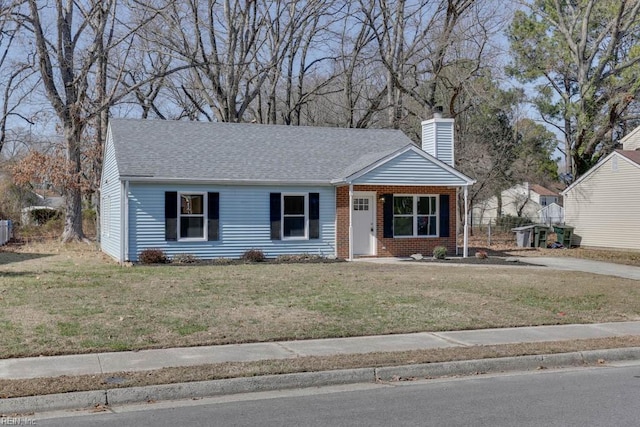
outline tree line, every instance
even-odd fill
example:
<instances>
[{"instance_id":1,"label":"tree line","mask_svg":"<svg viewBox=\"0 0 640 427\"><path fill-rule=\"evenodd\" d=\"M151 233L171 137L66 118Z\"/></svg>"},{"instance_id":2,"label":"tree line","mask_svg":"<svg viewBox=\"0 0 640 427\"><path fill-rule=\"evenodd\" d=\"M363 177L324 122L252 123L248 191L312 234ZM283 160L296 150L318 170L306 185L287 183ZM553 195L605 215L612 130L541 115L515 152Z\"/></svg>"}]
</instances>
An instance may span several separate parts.
<instances>
[{"instance_id":1,"label":"tree line","mask_svg":"<svg viewBox=\"0 0 640 427\"><path fill-rule=\"evenodd\" d=\"M149 0L0 0L0 152L14 161L15 180L20 183L46 182L63 192L66 202L64 240L83 239L81 210L84 198L99 191L102 149L109 117L266 123L271 124L401 129L417 142L420 135L420 121L430 117L434 106L443 106L446 116L456 118L456 167L479 181L471 191L471 201L488 196L522 179L545 183L558 177L554 154L559 134L573 179L610 150L638 119L639 2L623 0L413 0L303 0ZM56 134L44 145L35 129ZM530 118L535 110L547 126Z\"/></svg>"}]
</instances>

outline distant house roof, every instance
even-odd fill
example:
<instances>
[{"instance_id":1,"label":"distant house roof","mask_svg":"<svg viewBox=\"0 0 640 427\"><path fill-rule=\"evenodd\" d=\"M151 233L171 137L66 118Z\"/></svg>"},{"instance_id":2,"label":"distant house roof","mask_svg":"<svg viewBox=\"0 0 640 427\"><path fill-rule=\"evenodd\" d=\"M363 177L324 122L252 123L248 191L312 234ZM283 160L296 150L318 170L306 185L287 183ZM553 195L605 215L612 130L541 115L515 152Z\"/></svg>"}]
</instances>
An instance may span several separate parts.
<instances>
[{"instance_id":1,"label":"distant house roof","mask_svg":"<svg viewBox=\"0 0 640 427\"><path fill-rule=\"evenodd\" d=\"M640 165L640 151L638 151L632 150L634 151L626 150L616 150L616 152L637 164Z\"/></svg>"},{"instance_id":2,"label":"distant house roof","mask_svg":"<svg viewBox=\"0 0 640 427\"><path fill-rule=\"evenodd\" d=\"M532 192L533 191L542 196L558 196L558 193L555 192L540 185L536 184L531 184L529 188Z\"/></svg>"},{"instance_id":3,"label":"distant house roof","mask_svg":"<svg viewBox=\"0 0 640 427\"><path fill-rule=\"evenodd\" d=\"M403 132L396 130L338 128L250 124L123 119L111 119L110 126L116 159L120 176L127 178L146 178L180 180L243 181L328 183L348 176L405 148L416 147Z\"/></svg>"}]
</instances>

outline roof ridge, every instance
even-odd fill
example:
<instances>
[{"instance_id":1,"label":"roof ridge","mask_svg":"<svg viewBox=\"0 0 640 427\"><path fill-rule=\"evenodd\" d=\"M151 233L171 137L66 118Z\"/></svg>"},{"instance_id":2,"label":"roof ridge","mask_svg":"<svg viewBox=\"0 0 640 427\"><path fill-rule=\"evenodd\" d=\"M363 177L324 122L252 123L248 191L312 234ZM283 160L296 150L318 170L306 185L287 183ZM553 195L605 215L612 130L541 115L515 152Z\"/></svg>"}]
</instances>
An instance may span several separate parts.
<instances>
[{"instance_id":1,"label":"roof ridge","mask_svg":"<svg viewBox=\"0 0 640 427\"><path fill-rule=\"evenodd\" d=\"M337 126L317 125L288 125L279 123L275 124L269 123L241 122L221 122L189 120L173 120L149 119L122 117L112 117L109 121L123 121L148 123L180 124L218 126L246 126L275 127L283 129L317 129L356 132L369 132L374 131L378 132L401 133L406 136L402 130L389 128L354 128Z\"/></svg>"}]
</instances>

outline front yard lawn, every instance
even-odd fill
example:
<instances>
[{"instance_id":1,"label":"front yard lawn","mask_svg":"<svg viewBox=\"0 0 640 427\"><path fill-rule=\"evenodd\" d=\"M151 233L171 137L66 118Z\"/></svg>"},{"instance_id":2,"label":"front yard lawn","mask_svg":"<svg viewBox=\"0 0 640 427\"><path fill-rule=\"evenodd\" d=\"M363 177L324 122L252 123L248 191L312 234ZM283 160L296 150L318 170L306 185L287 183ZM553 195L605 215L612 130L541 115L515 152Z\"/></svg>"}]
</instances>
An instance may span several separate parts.
<instances>
[{"instance_id":1,"label":"front yard lawn","mask_svg":"<svg viewBox=\"0 0 640 427\"><path fill-rule=\"evenodd\" d=\"M640 282L583 273L553 271L542 268L438 265L423 263L388 265L364 263L215 265L183 266L174 265L121 267L86 244L68 247L35 244L15 249L2 247L0 257L0 358L105 351L247 342L500 327L640 320Z\"/></svg>"}]
</instances>

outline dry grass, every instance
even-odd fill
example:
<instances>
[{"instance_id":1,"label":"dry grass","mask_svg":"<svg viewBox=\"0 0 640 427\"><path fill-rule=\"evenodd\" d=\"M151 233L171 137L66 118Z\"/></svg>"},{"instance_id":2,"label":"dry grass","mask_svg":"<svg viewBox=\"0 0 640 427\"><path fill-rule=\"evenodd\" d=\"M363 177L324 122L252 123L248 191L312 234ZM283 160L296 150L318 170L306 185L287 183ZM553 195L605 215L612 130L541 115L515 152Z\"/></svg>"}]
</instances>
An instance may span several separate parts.
<instances>
[{"instance_id":1,"label":"dry grass","mask_svg":"<svg viewBox=\"0 0 640 427\"><path fill-rule=\"evenodd\" d=\"M213 266L152 266L120 267L88 245L63 246L49 242L0 251L0 358L14 357L247 342L500 327L635 320L640 319L640 284L635 281L589 274L520 267L458 267L422 264L398 265L379 265L359 263L318 264L272 264Z\"/></svg>"},{"instance_id":2,"label":"dry grass","mask_svg":"<svg viewBox=\"0 0 640 427\"><path fill-rule=\"evenodd\" d=\"M587 274L552 271L538 268L482 266L443 266L416 263L404 266L355 263L209 266L168 266L121 268L88 245L63 246L47 241L18 247L0 248L0 341L0 357L6 357L258 341L494 327L632 320L640 319L640 285L634 281ZM640 346L640 337L618 338L415 351L221 364L147 371L22 380L0 380L0 398L88 390L285 373L410 364L634 346ZM612 257L634 264L635 255L582 250L558 251L528 250L513 252L513 245L487 248L495 255L570 255L613 261ZM121 384L108 384L108 376L123 380Z\"/></svg>"}]
</instances>

